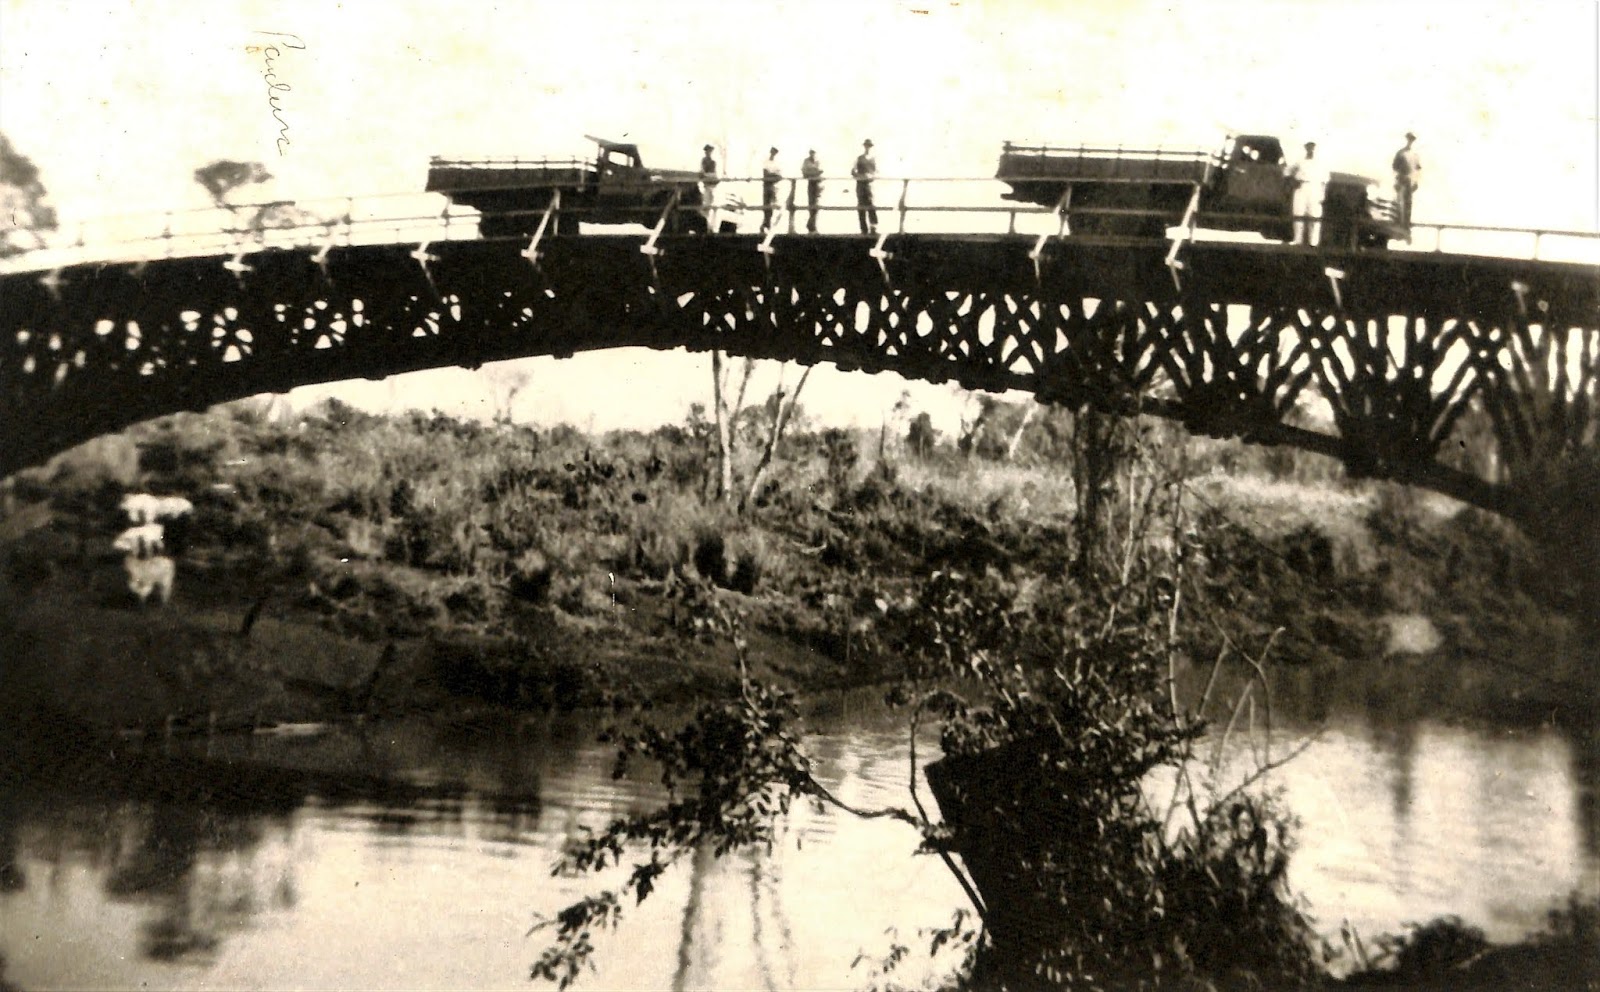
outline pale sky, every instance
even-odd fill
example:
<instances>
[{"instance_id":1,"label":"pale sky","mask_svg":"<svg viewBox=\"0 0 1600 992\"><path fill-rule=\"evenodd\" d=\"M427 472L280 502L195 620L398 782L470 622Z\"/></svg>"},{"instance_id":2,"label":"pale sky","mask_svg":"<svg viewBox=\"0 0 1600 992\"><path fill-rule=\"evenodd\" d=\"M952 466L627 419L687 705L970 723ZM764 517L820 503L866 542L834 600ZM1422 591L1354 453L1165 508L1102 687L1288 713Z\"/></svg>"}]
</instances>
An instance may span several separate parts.
<instances>
[{"instance_id":1,"label":"pale sky","mask_svg":"<svg viewBox=\"0 0 1600 992\"><path fill-rule=\"evenodd\" d=\"M1314 138L1329 166L1388 179L1388 161L1406 129L1417 131L1424 170L1416 208L1418 220L1600 231L1600 5L1591 0L1460 2L1032 0L627 0L425 3L402 0L120 0L4 0L0 10L0 129L37 164L65 225L104 214L203 206L192 170L214 158L259 159L275 172L274 198L421 190L430 154L586 154L585 132L638 141L648 163L691 168L706 141L723 147L728 172L756 173L768 145L779 145L792 169L812 146L836 176L845 172L863 137L873 137L884 175L991 176L1002 139L1214 148L1228 130L1276 133L1292 146ZM677 419L690 401L708 399L708 357L627 352L527 364L534 377L517 414L606 427ZM906 385L895 378L840 373L822 366L807 387L808 408L840 420L874 423ZM491 404L472 374L453 370L354 388L352 395L470 412ZM282 50L274 66L289 144L279 156L255 30L294 33L306 48ZM633 398L624 411L592 399L599 391ZM913 386L929 403L949 390Z\"/></svg>"}]
</instances>

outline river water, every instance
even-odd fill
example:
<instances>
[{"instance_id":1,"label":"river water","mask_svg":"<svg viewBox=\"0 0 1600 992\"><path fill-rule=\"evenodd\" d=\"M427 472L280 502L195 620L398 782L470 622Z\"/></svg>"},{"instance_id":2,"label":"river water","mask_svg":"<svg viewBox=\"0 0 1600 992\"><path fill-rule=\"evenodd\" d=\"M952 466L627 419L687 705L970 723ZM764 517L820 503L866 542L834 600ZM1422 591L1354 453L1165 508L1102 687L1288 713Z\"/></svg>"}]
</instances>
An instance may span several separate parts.
<instances>
[{"instance_id":1,"label":"river water","mask_svg":"<svg viewBox=\"0 0 1600 992\"><path fill-rule=\"evenodd\" d=\"M595 723L580 716L446 726L414 719L296 736L234 738L92 756L52 747L44 761L8 755L0 770L0 854L11 855L0 886L0 944L5 978L21 988L417 989L530 987L527 972L545 937L530 927L593 885L550 875L553 856L572 838L652 799L649 784L610 780L610 751L594 742ZM1506 941L1540 927L1547 909L1570 892L1600 893L1596 758L1555 731L1461 727L1417 717L1397 722L1333 716L1311 731L1279 730L1274 748L1310 738L1309 750L1275 775L1289 805L1303 822L1290 876L1326 935L1347 921L1367 938L1450 912ZM630 912L621 932L599 938L598 966L580 988L853 989L871 984L871 965L896 939L919 946L918 928L944 925L963 899L937 859L913 854L918 838L903 824L851 818L799 807L771 852L719 861L703 856L668 876L654 897ZM813 742L820 779L853 805L906 804L907 744L879 713L825 717ZM902 981L928 969L919 953Z\"/></svg>"}]
</instances>

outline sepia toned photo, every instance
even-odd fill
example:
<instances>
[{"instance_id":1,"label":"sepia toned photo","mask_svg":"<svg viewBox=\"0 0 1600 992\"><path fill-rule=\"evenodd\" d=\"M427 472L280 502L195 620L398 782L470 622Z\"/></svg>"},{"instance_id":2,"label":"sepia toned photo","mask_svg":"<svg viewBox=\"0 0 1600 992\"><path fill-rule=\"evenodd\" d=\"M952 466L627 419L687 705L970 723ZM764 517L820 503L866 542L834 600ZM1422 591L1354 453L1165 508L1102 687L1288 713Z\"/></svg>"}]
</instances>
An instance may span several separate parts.
<instances>
[{"instance_id":1,"label":"sepia toned photo","mask_svg":"<svg viewBox=\"0 0 1600 992\"><path fill-rule=\"evenodd\" d=\"M1600 3L1409 0L460 0L0 0L0 992L56 990L1414 990L1600 990Z\"/></svg>"}]
</instances>

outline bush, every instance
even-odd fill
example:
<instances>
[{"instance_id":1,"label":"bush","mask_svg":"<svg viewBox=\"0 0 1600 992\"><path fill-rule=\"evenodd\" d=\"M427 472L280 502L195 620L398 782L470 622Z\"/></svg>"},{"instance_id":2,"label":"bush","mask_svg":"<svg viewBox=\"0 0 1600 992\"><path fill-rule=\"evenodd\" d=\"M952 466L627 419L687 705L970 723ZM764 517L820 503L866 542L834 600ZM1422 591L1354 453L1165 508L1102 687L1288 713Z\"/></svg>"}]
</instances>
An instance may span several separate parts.
<instances>
[{"instance_id":1,"label":"bush","mask_svg":"<svg viewBox=\"0 0 1600 992\"><path fill-rule=\"evenodd\" d=\"M618 888L581 900L551 920L556 939L533 967L533 975L570 984L592 951L591 931L618 923L625 903L644 900L670 864L704 844L719 855L771 841L774 822L797 797L814 799L860 815L897 819L922 831L925 848L940 855L970 897L986 935L982 943L958 921L949 939L966 939L977 949L962 980L973 988L1052 989L1063 987L1218 988L1297 987L1315 982L1314 936L1285 883L1293 827L1268 797L1238 789L1219 796L1195 783L1195 745L1206 725L1166 695L1173 585L1158 576L1115 594L1027 596L997 572L973 577L945 570L930 577L913 608L900 612L879 594L864 613L900 618L897 656L910 661L893 700L908 708L912 740L920 719L939 718L944 758L925 769L944 823L899 807L863 811L842 803L811 777L789 696L749 680L742 624L723 601L700 584L683 582L674 603L687 614L686 629L731 637L742 677L739 698L708 706L673 731L642 722L620 737L619 770L636 757L656 762L674 803L624 819L572 848L561 867L582 870L616 866L634 844L644 854ZM1154 808L1145 792L1150 775L1163 768L1179 782L1167 809ZM726 542L708 533L696 548L697 565L712 573L726 564Z\"/></svg>"}]
</instances>

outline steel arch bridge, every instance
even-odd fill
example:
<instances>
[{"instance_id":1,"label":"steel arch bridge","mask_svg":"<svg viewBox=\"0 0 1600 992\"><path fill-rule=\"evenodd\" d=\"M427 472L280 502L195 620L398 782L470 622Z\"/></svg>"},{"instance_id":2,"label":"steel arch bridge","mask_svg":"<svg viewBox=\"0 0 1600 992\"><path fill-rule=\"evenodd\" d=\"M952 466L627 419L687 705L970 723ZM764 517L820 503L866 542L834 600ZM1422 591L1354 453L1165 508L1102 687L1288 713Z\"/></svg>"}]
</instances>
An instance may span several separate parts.
<instances>
[{"instance_id":1,"label":"steel arch bridge","mask_svg":"<svg viewBox=\"0 0 1600 992\"><path fill-rule=\"evenodd\" d=\"M1600 371L1600 266L1431 252L1362 251L1221 242L964 234L658 236L588 234L527 244L506 239L305 246L129 261L98 261L0 274L0 477L80 442L158 415L312 383L626 346L702 350L956 382L973 389L1032 391L1041 401L1174 418L1193 432L1296 447L1340 458L1354 476L1392 479L1435 490L1542 530L1541 519L1579 498L1597 456L1596 374ZM1448 456L1456 429L1470 413L1490 422L1497 449L1493 477L1475 474ZM1315 396L1332 412L1331 431L1295 426L1291 413Z\"/></svg>"}]
</instances>

